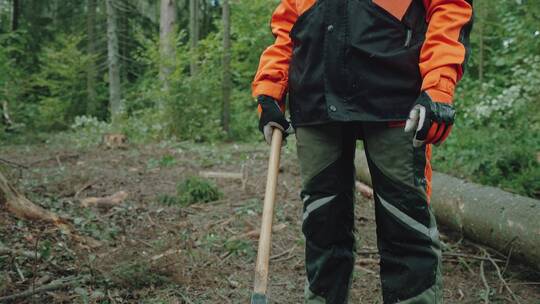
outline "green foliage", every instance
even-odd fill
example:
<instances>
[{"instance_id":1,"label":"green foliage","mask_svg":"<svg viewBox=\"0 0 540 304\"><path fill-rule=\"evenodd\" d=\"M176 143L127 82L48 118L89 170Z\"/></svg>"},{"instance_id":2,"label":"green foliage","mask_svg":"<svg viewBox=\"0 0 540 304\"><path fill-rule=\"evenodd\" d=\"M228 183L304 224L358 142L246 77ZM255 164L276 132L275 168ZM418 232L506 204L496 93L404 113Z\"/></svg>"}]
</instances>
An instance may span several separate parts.
<instances>
[{"instance_id":1,"label":"green foliage","mask_svg":"<svg viewBox=\"0 0 540 304\"><path fill-rule=\"evenodd\" d=\"M19 109L23 106L18 102L22 96L26 93L26 87L28 81L18 63L16 59L24 54L22 49L26 41L25 37L19 33L10 33L6 34L0 34L0 102L6 101L10 109L10 114L16 122L23 116ZM0 139L4 138L4 132L3 128L0 128ZM3 114L3 110L0 105L0 114Z\"/></svg>"},{"instance_id":2,"label":"green foliage","mask_svg":"<svg viewBox=\"0 0 540 304\"><path fill-rule=\"evenodd\" d=\"M161 167L162 168L172 167L176 164L176 160L173 155L170 155L166 154L168 155L163 155L160 159L156 159L152 158L148 161L148 163L147 167L150 169Z\"/></svg>"},{"instance_id":3,"label":"green foliage","mask_svg":"<svg viewBox=\"0 0 540 304\"><path fill-rule=\"evenodd\" d=\"M86 114L88 105L86 93L86 73L90 58L79 49L82 39L80 36L61 36L45 48L40 58L41 66L41 71L35 75L33 81L34 87L39 99L39 119L37 122L37 126L47 129L66 129L73 121L76 116L82 115Z\"/></svg>"},{"instance_id":4,"label":"green foliage","mask_svg":"<svg viewBox=\"0 0 540 304\"><path fill-rule=\"evenodd\" d=\"M256 254L256 252L251 242L244 240L231 240L225 242L224 246L227 251L234 255L246 255L250 257L254 257Z\"/></svg>"},{"instance_id":5,"label":"green foliage","mask_svg":"<svg viewBox=\"0 0 540 304\"><path fill-rule=\"evenodd\" d=\"M159 194L157 198L157 201L161 204L168 205L166 206L170 206L179 205L178 200L176 196L174 196L166 194Z\"/></svg>"},{"instance_id":6,"label":"green foliage","mask_svg":"<svg viewBox=\"0 0 540 304\"><path fill-rule=\"evenodd\" d=\"M484 21L491 29L490 35L485 37L484 62L479 61L480 41L479 32L473 32L473 48L475 55L469 66L469 72L460 84L455 103L458 111L458 119L452 135L440 149L434 153L436 169L462 176L477 182L503 188L510 191L534 197L540 197L540 166L537 160L537 155L540 150L540 57L536 52L540 47L540 34L537 24L529 23L530 8L524 4L518 5L513 1L501 1L501 5L491 6L489 13ZM484 66L483 82L480 82L480 65Z\"/></svg>"},{"instance_id":7,"label":"green foliage","mask_svg":"<svg viewBox=\"0 0 540 304\"><path fill-rule=\"evenodd\" d=\"M111 281L116 285L124 288L133 289L140 289L152 286L160 286L170 282L168 277L152 269L148 259L144 260L136 260L123 262L113 269L111 273Z\"/></svg>"},{"instance_id":8,"label":"green foliage","mask_svg":"<svg viewBox=\"0 0 540 304\"><path fill-rule=\"evenodd\" d=\"M215 27L219 30L209 34L200 42L196 51L192 54L187 45L182 43L187 35L181 31L176 38L177 44L175 60L160 59L158 37L149 38L139 33L136 38L142 47L137 53L136 60L147 67L145 76L141 78L140 82L129 91L128 111L139 118L153 116L149 119L155 128L152 132L156 138L174 136L179 139L189 139L197 141L214 141L223 139L225 135L220 126L222 89L221 85L222 35L220 19L215 19ZM233 89L231 107L231 126L233 139L243 141L260 139L257 129L256 103L251 100L250 87L259 60L260 52L272 42L273 38L268 28L259 26L268 23L272 11L275 7L275 2L260 0L232 4L232 57ZM163 90L164 82L159 76L160 63L172 66L173 72L167 80L170 90ZM190 76L189 65L192 58L196 58L198 65L198 73ZM162 106L160 113L144 110L149 106L158 107Z\"/></svg>"},{"instance_id":9,"label":"green foliage","mask_svg":"<svg viewBox=\"0 0 540 304\"><path fill-rule=\"evenodd\" d=\"M215 184L205 179L197 177L189 177L177 186L177 202L183 205L187 205L199 202L211 202L219 199L223 195L219 190Z\"/></svg>"},{"instance_id":10,"label":"green foliage","mask_svg":"<svg viewBox=\"0 0 540 304\"><path fill-rule=\"evenodd\" d=\"M86 147L95 146L96 144L101 142L103 134L109 133L113 131L112 126L105 122L101 121L94 117L86 116L76 116L74 120L70 127L74 134L75 141L78 147Z\"/></svg>"}]
</instances>

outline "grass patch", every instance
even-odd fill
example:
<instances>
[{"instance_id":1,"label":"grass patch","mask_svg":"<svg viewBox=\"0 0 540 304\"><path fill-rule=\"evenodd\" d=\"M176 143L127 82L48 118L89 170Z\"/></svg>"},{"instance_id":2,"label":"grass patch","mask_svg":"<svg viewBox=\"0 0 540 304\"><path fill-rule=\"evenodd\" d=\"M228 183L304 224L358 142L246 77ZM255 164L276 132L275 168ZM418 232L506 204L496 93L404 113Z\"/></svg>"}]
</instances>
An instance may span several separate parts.
<instances>
[{"instance_id":1,"label":"grass patch","mask_svg":"<svg viewBox=\"0 0 540 304\"><path fill-rule=\"evenodd\" d=\"M111 281L117 286L125 288L138 289L153 286L159 286L170 283L170 279L165 275L158 272L154 269L152 269L151 265L145 262L134 260L136 261L123 262L113 269L110 275L111 277Z\"/></svg>"},{"instance_id":2,"label":"grass patch","mask_svg":"<svg viewBox=\"0 0 540 304\"><path fill-rule=\"evenodd\" d=\"M184 205L187 205L200 202L209 202L217 200L222 197L222 194L214 183L208 180L198 177L189 177L177 186L177 193L179 202Z\"/></svg>"},{"instance_id":3,"label":"grass patch","mask_svg":"<svg viewBox=\"0 0 540 304\"><path fill-rule=\"evenodd\" d=\"M178 205L185 206L197 203L205 203L215 201L221 198L223 194L214 183L206 179L194 176L192 176L177 184L176 190L176 195L164 194L157 195L157 202L170 206Z\"/></svg>"}]
</instances>

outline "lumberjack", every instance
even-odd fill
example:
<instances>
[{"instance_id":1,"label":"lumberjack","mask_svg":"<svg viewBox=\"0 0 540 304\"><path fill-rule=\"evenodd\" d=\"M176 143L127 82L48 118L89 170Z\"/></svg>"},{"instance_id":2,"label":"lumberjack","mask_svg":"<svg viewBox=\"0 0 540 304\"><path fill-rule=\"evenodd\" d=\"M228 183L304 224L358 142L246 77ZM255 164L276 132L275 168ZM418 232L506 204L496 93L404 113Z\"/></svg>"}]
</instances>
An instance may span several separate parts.
<instances>
[{"instance_id":1,"label":"lumberjack","mask_svg":"<svg viewBox=\"0 0 540 304\"><path fill-rule=\"evenodd\" d=\"M440 144L447 138L453 125L455 112L452 103L456 83L461 79L468 54L468 42L472 24L472 0L282 0L272 16L271 27L276 39L262 54L252 88L259 104L260 120L259 127L269 142L274 127L282 130L285 136L295 131L303 186L301 196L304 206L302 229L306 239L305 257L307 277L305 291L305 303L347 303L354 263L354 156L357 139L363 141L374 185L378 246L380 254L381 278L384 303L442 303L441 253L438 231L429 203L431 191L431 144ZM288 96L292 125L284 117L286 94Z\"/></svg>"}]
</instances>

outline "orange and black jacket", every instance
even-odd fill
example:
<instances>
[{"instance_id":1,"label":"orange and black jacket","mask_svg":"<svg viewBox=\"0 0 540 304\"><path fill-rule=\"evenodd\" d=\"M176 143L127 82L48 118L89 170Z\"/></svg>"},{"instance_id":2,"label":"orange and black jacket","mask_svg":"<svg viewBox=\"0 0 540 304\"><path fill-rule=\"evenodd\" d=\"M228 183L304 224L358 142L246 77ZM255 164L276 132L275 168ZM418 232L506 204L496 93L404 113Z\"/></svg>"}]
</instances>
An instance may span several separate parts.
<instances>
[{"instance_id":1,"label":"orange and black jacket","mask_svg":"<svg viewBox=\"0 0 540 304\"><path fill-rule=\"evenodd\" d=\"M468 56L468 43L473 17L472 0L282 0L272 16L271 27L277 40L263 52L252 87L254 96L267 95L283 102L288 92L291 117L295 126L318 124L333 121L390 121L406 119L410 109L421 91L426 91L435 101L452 102L455 86L462 76L464 65Z\"/></svg>"}]
</instances>

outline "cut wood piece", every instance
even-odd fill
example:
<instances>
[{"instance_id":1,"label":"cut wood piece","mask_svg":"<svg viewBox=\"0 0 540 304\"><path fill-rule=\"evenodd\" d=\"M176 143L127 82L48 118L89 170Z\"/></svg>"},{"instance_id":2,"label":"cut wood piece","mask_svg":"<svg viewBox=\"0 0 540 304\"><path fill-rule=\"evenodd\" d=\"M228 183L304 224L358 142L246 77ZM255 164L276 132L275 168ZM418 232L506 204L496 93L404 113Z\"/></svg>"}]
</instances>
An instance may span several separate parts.
<instances>
[{"instance_id":1,"label":"cut wood piece","mask_svg":"<svg viewBox=\"0 0 540 304\"><path fill-rule=\"evenodd\" d=\"M464 181L448 175L434 172L433 175L431 204L438 222L451 229L462 233L466 238L491 247L505 254L512 252L512 259L517 259L526 262L540 271L540 226L537 218L540 213L540 201L506 192L493 187L484 186ZM356 158L357 177L366 184L372 185L366 158L364 153L357 153Z\"/></svg>"},{"instance_id":2,"label":"cut wood piece","mask_svg":"<svg viewBox=\"0 0 540 304\"><path fill-rule=\"evenodd\" d=\"M243 164L242 168L242 172L228 172L206 171L200 171L199 174L201 177L208 178L229 179L234 179L241 180L242 184L242 190L245 190L247 183L248 177L246 168Z\"/></svg>"},{"instance_id":3,"label":"cut wood piece","mask_svg":"<svg viewBox=\"0 0 540 304\"><path fill-rule=\"evenodd\" d=\"M256 229L258 230L252 230L242 234L235 236L232 237L228 239L229 242L238 240L248 238L252 239L259 238L260 234L260 230ZM272 233L276 233L286 228L288 226L284 223L282 223L275 225L272 229Z\"/></svg>"},{"instance_id":4,"label":"cut wood piece","mask_svg":"<svg viewBox=\"0 0 540 304\"><path fill-rule=\"evenodd\" d=\"M107 133L102 136L102 140L101 145L102 146L107 149L116 149L121 148L119 149L127 148L128 139L126 135L125 134L115 133Z\"/></svg>"},{"instance_id":5,"label":"cut wood piece","mask_svg":"<svg viewBox=\"0 0 540 304\"><path fill-rule=\"evenodd\" d=\"M202 171L198 173L201 177L208 178L213 178L232 179L237 179L241 180L244 178L244 174L242 173L222 172L206 171Z\"/></svg>"},{"instance_id":6,"label":"cut wood piece","mask_svg":"<svg viewBox=\"0 0 540 304\"><path fill-rule=\"evenodd\" d=\"M182 252L182 250L178 249L170 249L160 254L156 255L154 255L151 259L152 261L156 261L165 257L173 255L180 255Z\"/></svg>"},{"instance_id":7,"label":"cut wood piece","mask_svg":"<svg viewBox=\"0 0 540 304\"><path fill-rule=\"evenodd\" d=\"M81 200L81 206L85 208L92 207L96 207L104 209L109 209L119 205L127 199L128 195L127 191L119 191L110 196L104 197L92 197L86 198Z\"/></svg>"},{"instance_id":8,"label":"cut wood piece","mask_svg":"<svg viewBox=\"0 0 540 304\"><path fill-rule=\"evenodd\" d=\"M361 182L357 181L356 184L356 188L359 193L364 197L370 199L374 198L373 197L373 189L367 185Z\"/></svg>"}]
</instances>

